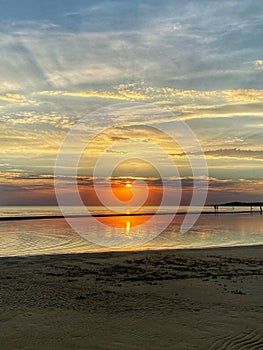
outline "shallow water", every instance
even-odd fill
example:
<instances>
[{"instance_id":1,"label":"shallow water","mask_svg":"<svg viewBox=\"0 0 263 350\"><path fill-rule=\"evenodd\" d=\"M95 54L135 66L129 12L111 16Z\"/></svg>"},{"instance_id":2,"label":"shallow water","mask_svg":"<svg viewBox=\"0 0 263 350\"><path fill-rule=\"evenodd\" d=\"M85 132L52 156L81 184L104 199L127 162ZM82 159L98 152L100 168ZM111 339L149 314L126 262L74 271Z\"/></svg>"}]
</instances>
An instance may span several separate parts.
<instances>
[{"instance_id":1,"label":"shallow water","mask_svg":"<svg viewBox=\"0 0 263 350\"><path fill-rule=\"evenodd\" d=\"M11 256L68 253L121 250L125 248L119 248L123 238L128 244L128 249L164 249L214 247L263 244L263 216L258 213L233 213L225 214L202 214L192 228L186 233L181 233L180 230L184 215L176 215L170 224L162 233L158 234L160 229L167 224L167 218L163 216L155 216L155 222L150 222L151 216L132 217L128 215L124 217L111 217L95 219L94 218L74 219L75 224L86 232L81 236L63 219L55 219L20 221L12 221L0 222L0 256ZM59 207L3 207L0 212L0 216L25 216L48 215L60 215ZM92 208L92 213L108 213L104 208ZM72 213L80 214L78 208L72 208ZM145 212L152 212L154 208L146 208ZM97 243L103 243L107 246L102 247ZM180 209L185 212L185 207Z\"/></svg>"}]
</instances>

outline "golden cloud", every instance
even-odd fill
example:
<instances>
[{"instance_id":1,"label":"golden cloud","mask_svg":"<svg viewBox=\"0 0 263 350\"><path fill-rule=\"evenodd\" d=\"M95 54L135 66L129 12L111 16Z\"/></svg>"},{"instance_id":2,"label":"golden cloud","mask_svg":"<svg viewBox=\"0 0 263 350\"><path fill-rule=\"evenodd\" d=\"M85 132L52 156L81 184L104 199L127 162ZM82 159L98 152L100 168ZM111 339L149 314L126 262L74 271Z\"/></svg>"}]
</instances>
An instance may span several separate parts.
<instances>
[{"instance_id":1,"label":"golden cloud","mask_svg":"<svg viewBox=\"0 0 263 350\"><path fill-rule=\"evenodd\" d=\"M95 90L77 91L73 92L61 91L43 91L38 94L42 95L61 96L78 97L82 97L87 98L91 97L107 99L126 100L139 100L137 99L143 100L147 98L147 96L143 95L142 94L135 91L131 91L122 89L119 89L115 92L101 91Z\"/></svg>"},{"instance_id":2,"label":"golden cloud","mask_svg":"<svg viewBox=\"0 0 263 350\"><path fill-rule=\"evenodd\" d=\"M240 89L236 90L226 90L222 92L222 93L229 102L237 102L235 101L242 102L254 102L263 101L263 90L247 89Z\"/></svg>"},{"instance_id":3,"label":"golden cloud","mask_svg":"<svg viewBox=\"0 0 263 350\"><path fill-rule=\"evenodd\" d=\"M106 99L112 99L130 101L136 100L149 101L157 103L167 102L168 103L178 100L186 100L187 103L197 103L201 100L211 103L211 101L219 101L221 105L225 102L255 102L263 100L263 90L249 89L225 90L199 91L201 90L183 90L167 87L159 88L147 86L148 87L142 87L131 84L121 84L113 91L85 90L87 91L43 91L38 94L43 95L60 96L81 97L85 97L87 98L92 97Z\"/></svg>"},{"instance_id":4,"label":"golden cloud","mask_svg":"<svg viewBox=\"0 0 263 350\"><path fill-rule=\"evenodd\" d=\"M19 94L15 93L7 93L4 95L0 95L0 100L12 103L20 104L24 105L31 104L37 104L37 102L32 100L30 100L24 95Z\"/></svg>"}]
</instances>

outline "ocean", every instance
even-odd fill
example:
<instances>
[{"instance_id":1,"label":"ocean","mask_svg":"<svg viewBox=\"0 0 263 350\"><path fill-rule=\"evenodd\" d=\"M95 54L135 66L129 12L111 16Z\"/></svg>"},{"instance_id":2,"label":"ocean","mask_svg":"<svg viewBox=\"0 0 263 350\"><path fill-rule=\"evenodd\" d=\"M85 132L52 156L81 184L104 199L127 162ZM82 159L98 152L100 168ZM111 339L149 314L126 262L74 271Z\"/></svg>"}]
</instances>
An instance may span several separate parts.
<instances>
[{"instance_id":1,"label":"ocean","mask_svg":"<svg viewBox=\"0 0 263 350\"><path fill-rule=\"evenodd\" d=\"M82 230L79 234L64 218L19 221L21 220L0 221L0 257L51 254L59 254L112 251L118 250L179 249L254 245L263 244L263 217L256 211L250 213L249 208L242 208L242 214L239 208L220 208L219 214L205 213L213 211L213 207L206 207L192 228L186 233L181 232L181 226L185 216L186 207L181 207L178 212L182 214L174 216L168 225L166 215L155 216L155 221L151 222L149 214L155 211L155 207L143 207L140 216L130 216L126 208L118 208L117 212L127 214L121 217L89 218L73 218L71 223ZM0 207L0 217L22 217L47 216L57 216L62 214L58 207ZM95 214L110 214L109 210L103 207L90 207L89 211ZM86 214L85 209L73 207L67 210L73 215ZM161 208L163 212L174 213L174 207ZM127 247L121 245L124 240L129 243ZM192 208L193 213L197 208Z\"/></svg>"}]
</instances>

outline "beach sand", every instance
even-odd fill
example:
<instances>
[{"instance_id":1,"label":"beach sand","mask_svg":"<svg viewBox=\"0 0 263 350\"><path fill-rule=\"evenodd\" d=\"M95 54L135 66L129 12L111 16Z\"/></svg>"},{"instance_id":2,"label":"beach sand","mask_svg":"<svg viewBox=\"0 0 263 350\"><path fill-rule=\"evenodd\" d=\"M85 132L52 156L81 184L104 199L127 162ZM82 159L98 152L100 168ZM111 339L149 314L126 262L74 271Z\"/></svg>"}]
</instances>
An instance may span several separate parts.
<instances>
[{"instance_id":1,"label":"beach sand","mask_svg":"<svg viewBox=\"0 0 263 350\"><path fill-rule=\"evenodd\" d=\"M181 250L65 255L0 258L0 265L0 310L0 349L6 349L71 349L109 350L114 349L148 350L173 349L263 349L263 246L252 247L190 250Z\"/></svg>"}]
</instances>

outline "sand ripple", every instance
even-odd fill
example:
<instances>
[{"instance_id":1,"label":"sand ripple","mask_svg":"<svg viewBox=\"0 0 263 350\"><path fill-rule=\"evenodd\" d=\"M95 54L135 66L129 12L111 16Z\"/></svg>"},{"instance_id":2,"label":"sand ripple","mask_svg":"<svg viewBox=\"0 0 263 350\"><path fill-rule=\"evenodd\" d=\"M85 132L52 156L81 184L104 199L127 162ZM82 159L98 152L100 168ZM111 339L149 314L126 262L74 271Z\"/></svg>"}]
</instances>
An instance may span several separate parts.
<instances>
[{"instance_id":1,"label":"sand ripple","mask_svg":"<svg viewBox=\"0 0 263 350\"><path fill-rule=\"evenodd\" d=\"M218 340L213 344L211 345L209 349L212 350L247 350L263 350L263 336L256 330L248 330L242 332L235 335L229 335L223 338Z\"/></svg>"}]
</instances>

